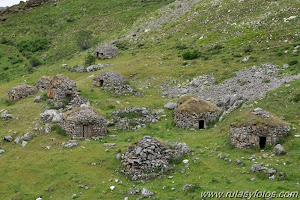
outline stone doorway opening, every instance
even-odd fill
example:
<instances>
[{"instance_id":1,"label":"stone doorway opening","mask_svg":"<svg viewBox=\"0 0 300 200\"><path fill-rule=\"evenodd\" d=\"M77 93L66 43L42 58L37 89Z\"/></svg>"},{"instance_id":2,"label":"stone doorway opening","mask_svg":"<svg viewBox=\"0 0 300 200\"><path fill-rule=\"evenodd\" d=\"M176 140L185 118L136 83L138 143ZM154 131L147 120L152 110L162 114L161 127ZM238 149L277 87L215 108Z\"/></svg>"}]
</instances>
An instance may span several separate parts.
<instances>
[{"instance_id":1,"label":"stone doorway opening","mask_svg":"<svg viewBox=\"0 0 300 200\"><path fill-rule=\"evenodd\" d=\"M199 123L199 129L204 129L204 124L205 124L204 120L200 120Z\"/></svg>"},{"instance_id":2,"label":"stone doorway opening","mask_svg":"<svg viewBox=\"0 0 300 200\"><path fill-rule=\"evenodd\" d=\"M82 130L82 137L89 137L89 132L88 125L83 125Z\"/></svg>"},{"instance_id":3,"label":"stone doorway opening","mask_svg":"<svg viewBox=\"0 0 300 200\"><path fill-rule=\"evenodd\" d=\"M104 80L100 80L100 86L99 84L100 87L103 86Z\"/></svg>"},{"instance_id":4,"label":"stone doorway opening","mask_svg":"<svg viewBox=\"0 0 300 200\"><path fill-rule=\"evenodd\" d=\"M260 149L264 149L266 145L266 137L259 137L259 143Z\"/></svg>"}]
</instances>

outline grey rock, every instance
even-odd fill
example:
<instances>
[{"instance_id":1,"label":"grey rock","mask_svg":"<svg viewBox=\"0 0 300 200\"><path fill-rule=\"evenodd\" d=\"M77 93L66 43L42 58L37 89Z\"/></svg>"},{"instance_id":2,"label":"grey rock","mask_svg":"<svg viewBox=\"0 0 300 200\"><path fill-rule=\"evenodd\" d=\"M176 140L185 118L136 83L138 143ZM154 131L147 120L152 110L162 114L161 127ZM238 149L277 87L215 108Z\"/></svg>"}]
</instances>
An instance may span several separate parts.
<instances>
[{"instance_id":1,"label":"grey rock","mask_svg":"<svg viewBox=\"0 0 300 200\"><path fill-rule=\"evenodd\" d=\"M66 143L65 148L71 148L79 145L78 144L77 142L72 142L67 144Z\"/></svg>"},{"instance_id":2,"label":"grey rock","mask_svg":"<svg viewBox=\"0 0 300 200\"><path fill-rule=\"evenodd\" d=\"M142 188L141 193L142 196L146 198L147 198L153 195L154 193L144 188Z\"/></svg>"},{"instance_id":3,"label":"grey rock","mask_svg":"<svg viewBox=\"0 0 300 200\"><path fill-rule=\"evenodd\" d=\"M104 146L107 147L112 147L116 145L115 143L104 143Z\"/></svg>"},{"instance_id":4,"label":"grey rock","mask_svg":"<svg viewBox=\"0 0 300 200\"><path fill-rule=\"evenodd\" d=\"M255 181L255 180L254 176L253 178L250 178L251 183L252 182Z\"/></svg>"},{"instance_id":5,"label":"grey rock","mask_svg":"<svg viewBox=\"0 0 300 200\"><path fill-rule=\"evenodd\" d=\"M119 160L120 160L121 156L121 155L122 154L118 153L115 158Z\"/></svg>"},{"instance_id":6,"label":"grey rock","mask_svg":"<svg viewBox=\"0 0 300 200\"><path fill-rule=\"evenodd\" d=\"M263 167L263 163L258 163L260 164L253 164L251 168L251 171L254 172L260 172L261 171Z\"/></svg>"},{"instance_id":7,"label":"grey rock","mask_svg":"<svg viewBox=\"0 0 300 200\"><path fill-rule=\"evenodd\" d=\"M21 146L24 147L29 143L26 141L22 141Z\"/></svg>"},{"instance_id":8,"label":"grey rock","mask_svg":"<svg viewBox=\"0 0 300 200\"><path fill-rule=\"evenodd\" d=\"M61 112L57 110L46 110L45 112L40 114L40 119L43 123L48 122L61 122L62 118L62 112Z\"/></svg>"},{"instance_id":9,"label":"grey rock","mask_svg":"<svg viewBox=\"0 0 300 200\"><path fill-rule=\"evenodd\" d=\"M51 125L48 123L46 123L44 127L44 131L47 135L48 134L51 132Z\"/></svg>"},{"instance_id":10,"label":"grey rock","mask_svg":"<svg viewBox=\"0 0 300 200\"><path fill-rule=\"evenodd\" d=\"M4 136L4 140L10 142L14 141L13 140L13 137L9 135L8 136Z\"/></svg>"},{"instance_id":11,"label":"grey rock","mask_svg":"<svg viewBox=\"0 0 300 200\"><path fill-rule=\"evenodd\" d=\"M5 151L6 150L0 149L0 154L4 153Z\"/></svg>"},{"instance_id":12,"label":"grey rock","mask_svg":"<svg viewBox=\"0 0 300 200\"><path fill-rule=\"evenodd\" d=\"M22 139L20 138L22 137L18 137L13 141L17 144L20 143Z\"/></svg>"},{"instance_id":13,"label":"grey rock","mask_svg":"<svg viewBox=\"0 0 300 200\"><path fill-rule=\"evenodd\" d=\"M73 194L72 197L72 199L77 198L78 198L78 195L77 194Z\"/></svg>"},{"instance_id":14,"label":"grey rock","mask_svg":"<svg viewBox=\"0 0 300 200\"><path fill-rule=\"evenodd\" d=\"M23 140L26 141L30 141L32 138L31 133L25 133L23 136Z\"/></svg>"},{"instance_id":15,"label":"grey rock","mask_svg":"<svg viewBox=\"0 0 300 200\"><path fill-rule=\"evenodd\" d=\"M243 62L247 62L250 58L252 56L247 56L241 61Z\"/></svg>"},{"instance_id":16,"label":"grey rock","mask_svg":"<svg viewBox=\"0 0 300 200\"><path fill-rule=\"evenodd\" d=\"M281 144L277 144L274 149L274 151L276 154L277 155L282 155L286 154L286 152L284 148Z\"/></svg>"},{"instance_id":17,"label":"grey rock","mask_svg":"<svg viewBox=\"0 0 300 200\"><path fill-rule=\"evenodd\" d=\"M34 100L34 102L41 102L42 101L42 97L40 96L36 96Z\"/></svg>"},{"instance_id":18,"label":"grey rock","mask_svg":"<svg viewBox=\"0 0 300 200\"><path fill-rule=\"evenodd\" d=\"M9 114L7 110L4 110L1 114L1 119L4 120L9 120L15 118L12 114Z\"/></svg>"},{"instance_id":19,"label":"grey rock","mask_svg":"<svg viewBox=\"0 0 300 200\"><path fill-rule=\"evenodd\" d=\"M164 104L164 108L168 109L173 110L177 107L177 104L172 102L167 102L169 103Z\"/></svg>"}]
</instances>

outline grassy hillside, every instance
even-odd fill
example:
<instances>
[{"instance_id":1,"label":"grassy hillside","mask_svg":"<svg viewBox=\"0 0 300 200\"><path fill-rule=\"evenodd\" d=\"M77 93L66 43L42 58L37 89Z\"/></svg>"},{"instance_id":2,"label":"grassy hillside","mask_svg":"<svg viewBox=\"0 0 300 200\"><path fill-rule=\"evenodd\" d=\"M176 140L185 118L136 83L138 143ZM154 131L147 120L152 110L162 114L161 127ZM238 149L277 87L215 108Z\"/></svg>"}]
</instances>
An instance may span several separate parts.
<instances>
[{"instance_id":1,"label":"grassy hillside","mask_svg":"<svg viewBox=\"0 0 300 200\"><path fill-rule=\"evenodd\" d=\"M171 24L165 23L159 28L152 29L146 33L143 28L145 23L155 19L163 18L161 11L156 10L174 1L126 0L101 1L103 0L76 1L62 0L55 6L51 3L34 9L9 15L7 21L0 24L0 93L0 110L5 109L18 118L7 121L1 121L0 136L11 135L15 138L27 132L33 132L37 135L24 147L3 141L0 142L0 148L7 151L0 155L0 199L35 199L40 196L44 199L70 199L74 193L81 199L123 199L127 196L131 199L139 198L125 193L133 186L140 189L144 187L154 192L158 199L201 199L200 191L253 191L257 190L278 191L299 191L300 173L300 138L293 135L299 135L300 123L299 110L300 81L296 80L269 93L266 98L247 103L254 103L256 107L260 107L273 113L291 125L292 129L288 137L280 140L288 153L283 156L274 156L270 147L262 152L258 149L236 150L230 144L230 124L247 115L251 108L241 108L226 116L225 120L206 130L189 131L175 127L173 121L173 112L166 110L167 117L136 132L131 131L111 130L109 135L116 135L115 138L107 136L103 141L80 140L79 145L71 150L65 148L60 144L72 139L55 130L47 135L40 131L34 131L33 121L39 122L39 114L45 111L46 100L40 103L32 103L36 94L15 103L9 103L5 100L9 89L22 82L33 86L37 79L44 75L53 76L60 73L74 80L83 96L90 99L92 105L100 110L109 118L109 114L116 109L137 106L160 109L171 100L161 95L161 85L171 82L178 84L199 75L213 74L218 83L233 76L235 71L269 62L281 66L289 62L290 67L283 72L300 73L299 52L292 52L299 43L299 0L257 1L220 0L216 1L204 0L194 5L190 11ZM185 157L190 163L188 168L179 160L174 167L173 178L156 179L142 183L128 180L116 171L121 162L114 158L118 152L125 152L127 147L145 135L155 136L163 140L185 142L196 151ZM130 37L118 41L124 48L120 49L120 56L110 60L97 60L96 63L111 64L108 68L94 72L84 73L71 72L61 64L76 65L83 65L87 54L91 54L95 44L108 42L121 38L131 31L135 22L141 33L136 41ZM93 77L109 69L123 74L132 85L144 94L142 97L128 96L118 97L91 86ZM250 167L256 162L262 162L285 174L285 179L271 181L263 174L251 172ZM90 49L81 50L76 43L76 34L81 30L93 31L93 42ZM182 53L196 51L200 54L197 59L183 60ZM197 184L195 191L181 192L184 184ZM32 41L37 50L22 50L26 41ZM217 158L218 153L228 154L233 164ZM116 143L116 148L103 147L106 142ZM33 59L39 60L42 64L32 68ZM246 165L242 166L233 163L238 158ZM298 16L287 22L283 19L291 16ZM248 62L241 62L247 55L251 56ZM247 159L253 155L258 158L253 161ZM113 185L117 188L113 192L108 188ZM122 184L115 183L115 179L122 180ZM270 156L266 159L262 158L263 153ZM52 146L50 150L45 150L45 146ZM249 180L253 177L257 178L253 183ZM85 184L89 189L78 187ZM181 169L186 169L185 174L180 173ZM168 10L176 9L167 5ZM44 95L41 91L36 95Z\"/></svg>"}]
</instances>

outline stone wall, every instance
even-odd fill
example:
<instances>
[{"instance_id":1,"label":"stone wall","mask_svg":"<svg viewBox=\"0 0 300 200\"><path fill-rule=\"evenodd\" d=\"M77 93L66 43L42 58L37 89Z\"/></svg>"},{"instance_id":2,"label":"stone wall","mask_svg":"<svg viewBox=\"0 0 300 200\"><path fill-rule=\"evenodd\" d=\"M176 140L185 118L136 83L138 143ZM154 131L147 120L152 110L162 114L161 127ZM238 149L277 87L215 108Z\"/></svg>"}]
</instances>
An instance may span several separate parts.
<instances>
[{"instance_id":1,"label":"stone wall","mask_svg":"<svg viewBox=\"0 0 300 200\"><path fill-rule=\"evenodd\" d=\"M234 147L239 149L246 148L256 147L260 147L260 137L266 137L266 145L276 145L277 138L281 138L288 134L289 130L290 132L290 128L288 125L274 126L273 126L262 124L253 125L249 124L250 125L240 126L232 126L230 127L231 135L231 143Z\"/></svg>"},{"instance_id":2,"label":"stone wall","mask_svg":"<svg viewBox=\"0 0 300 200\"><path fill-rule=\"evenodd\" d=\"M96 77L92 84L92 86L105 87L114 87L124 85L126 81L125 77L122 75L113 71L108 71L101 74Z\"/></svg>"},{"instance_id":3,"label":"stone wall","mask_svg":"<svg viewBox=\"0 0 300 200\"><path fill-rule=\"evenodd\" d=\"M38 90L45 91L43 90L47 90L48 86L49 86L52 79L52 77L48 76L42 76L36 83L36 88L37 86Z\"/></svg>"},{"instance_id":4,"label":"stone wall","mask_svg":"<svg viewBox=\"0 0 300 200\"><path fill-rule=\"evenodd\" d=\"M88 126L90 137L100 135L105 135L107 132L107 122L105 116L104 116L97 111L87 106L83 106L78 109L76 109L70 113L63 117L63 119L61 123L61 127L65 130L67 135L73 136L73 138L80 138L83 129L83 125L84 125Z\"/></svg>"},{"instance_id":5,"label":"stone wall","mask_svg":"<svg viewBox=\"0 0 300 200\"><path fill-rule=\"evenodd\" d=\"M61 75L57 75L52 79L48 88L47 94L49 98L52 98L57 101L60 101L70 96L72 96L71 97L75 95L77 91L77 87L75 82L72 80L68 78Z\"/></svg>"},{"instance_id":6,"label":"stone wall","mask_svg":"<svg viewBox=\"0 0 300 200\"><path fill-rule=\"evenodd\" d=\"M12 88L8 91L8 99L11 100L17 101L30 95L37 93L37 89L34 87L33 87L22 83Z\"/></svg>"},{"instance_id":7,"label":"stone wall","mask_svg":"<svg viewBox=\"0 0 300 200\"><path fill-rule=\"evenodd\" d=\"M206 112L198 114L196 113L183 112L179 112L175 110L174 115L174 122L176 125L177 126L183 128L194 128L199 129L199 122L200 120L204 120L204 128L207 128L207 125L210 123L214 122L218 117L221 111L211 112Z\"/></svg>"}]
</instances>

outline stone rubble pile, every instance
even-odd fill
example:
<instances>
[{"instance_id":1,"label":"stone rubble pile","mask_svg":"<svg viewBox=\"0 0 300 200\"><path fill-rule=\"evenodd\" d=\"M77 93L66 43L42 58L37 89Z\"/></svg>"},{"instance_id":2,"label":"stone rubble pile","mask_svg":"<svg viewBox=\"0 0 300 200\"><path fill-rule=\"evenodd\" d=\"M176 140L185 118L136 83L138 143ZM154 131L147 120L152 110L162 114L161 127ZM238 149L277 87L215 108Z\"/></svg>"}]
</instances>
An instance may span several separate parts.
<instances>
[{"instance_id":1,"label":"stone rubble pile","mask_svg":"<svg viewBox=\"0 0 300 200\"><path fill-rule=\"evenodd\" d=\"M121 157L122 161L121 162L124 167L125 168L120 171L134 180L143 179L148 179L159 176L163 175L167 172L171 170L170 160L177 159L183 156L183 155L192 151L185 143L165 143L161 142L156 139L149 136L144 136L143 138L128 148L128 149ZM171 149L169 145L173 147Z\"/></svg>"},{"instance_id":2,"label":"stone rubble pile","mask_svg":"<svg viewBox=\"0 0 300 200\"><path fill-rule=\"evenodd\" d=\"M79 65L75 65L70 68L70 71L74 71L80 73L87 72L96 71L102 69L103 69L109 66L109 64L100 64L100 63L96 65L91 65L87 67Z\"/></svg>"},{"instance_id":3,"label":"stone rubble pile","mask_svg":"<svg viewBox=\"0 0 300 200\"><path fill-rule=\"evenodd\" d=\"M9 114L7 110L3 110L5 111L2 111L1 115L1 119L3 120L7 120L15 118L12 114Z\"/></svg>"},{"instance_id":4,"label":"stone rubble pile","mask_svg":"<svg viewBox=\"0 0 300 200\"><path fill-rule=\"evenodd\" d=\"M12 88L8 91L8 99L12 101L17 101L30 95L37 93L37 89L34 87L21 83L20 84Z\"/></svg>"},{"instance_id":5,"label":"stone rubble pile","mask_svg":"<svg viewBox=\"0 0 300 200\"><path fill-rule=\"evenodd\" d=\"M154 110L151 112L144 107L141 108L137 107L133 107L131 108L127 108L123 110L116 110L110 114L112 119L111 123L114 124L117 129L132 130L136 131L143 127L146 127L146 123L155 123L161 119L162 118L158 115L164 112L164 110Z\"/></svg>"}]
</instances>

